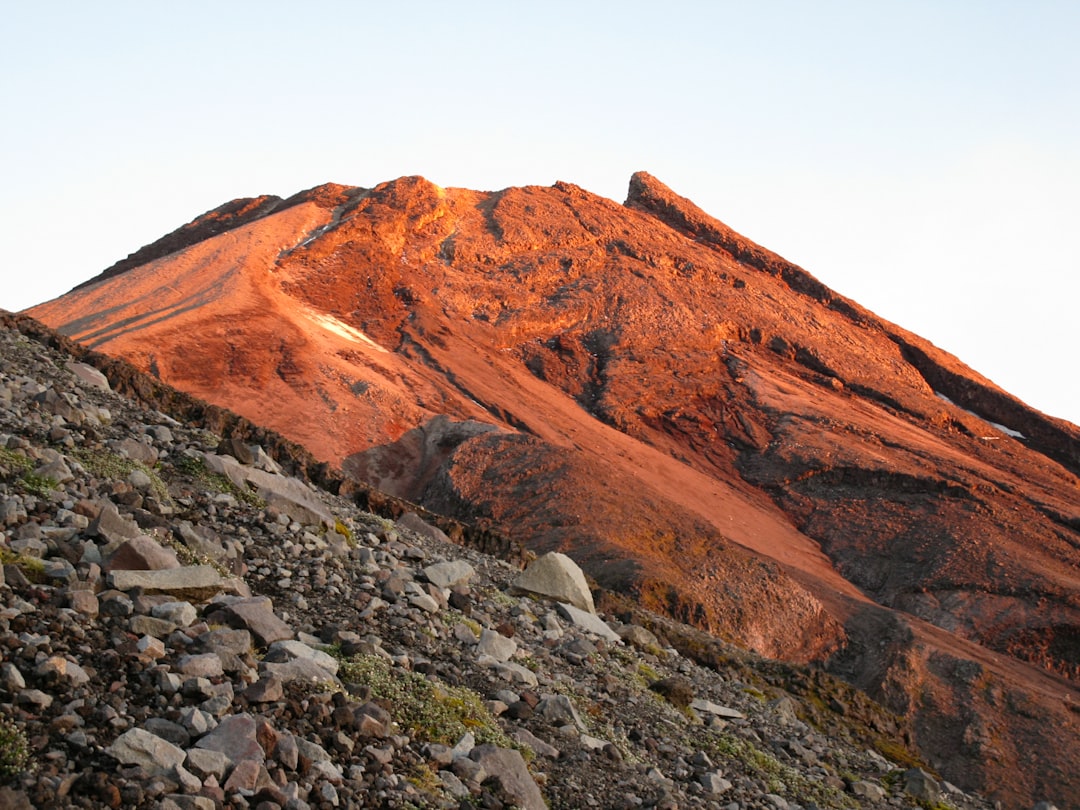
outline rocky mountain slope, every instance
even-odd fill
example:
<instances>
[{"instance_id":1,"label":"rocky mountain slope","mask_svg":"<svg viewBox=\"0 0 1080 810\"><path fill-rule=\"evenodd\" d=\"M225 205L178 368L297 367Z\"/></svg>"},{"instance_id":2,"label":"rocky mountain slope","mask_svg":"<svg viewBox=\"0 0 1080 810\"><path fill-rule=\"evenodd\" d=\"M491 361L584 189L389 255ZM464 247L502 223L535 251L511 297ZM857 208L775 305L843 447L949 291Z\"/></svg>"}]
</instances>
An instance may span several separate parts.
<instances>
[{"instance_id":1,"label":"rocky mountain slope","mask_svg":"<svg viewBox=\"0 0 1080 810\"><path fill-rule=\"evenodd\" d=\"M776 664L708 639L699 631L623 606L621 616L597 616L585 581L539 575L547 556L525 569L457 544L412 512L391 521L286 473L304 460L269 433L267 445L284 449L278 460L238 436L253 427L233 417L228 440L205 429L223 414L149 384L122 363L91 355L112 377L63 350L65 342L25 318L0 315L0 631L0 806L149 808L515 807L528 808L894 808L940 805L973 810L993 806L927 773L908 746L902 721L824 672ZM135 385L181 419L112 392ZM712 660L708 668L677 652L672 643ZM552 563L573 575L573 562Z\"/></svg>"},{"instance_id":2,"label":"rocky mountain slope","mask_svg":"<svg viewBox=\"0 0 1080 810\"><path fill-rule=\"evenodd\" d=\"M487 193L440 188L420 178L404 178L370 190L326 185L291 198L238 201L211 212L32 314L90 347L123 357L160 379L278 430L355 479L502 536L513 535L535 552L569 551L601 585L764 654L792 661L820 661L912 718L917 738L937 766L953 781L1004 796L1032 798L1047 787L1073 794L1080 767L1080 739L1073 733L1051 751L1038 749L1047 725L1073 729L1080 649L1080 507L1077 500L1080 430L1029 408L954 358L827 289L809 274L743 238L642 172L622 206L565 183Z\"/></svg>"}]
</instances>

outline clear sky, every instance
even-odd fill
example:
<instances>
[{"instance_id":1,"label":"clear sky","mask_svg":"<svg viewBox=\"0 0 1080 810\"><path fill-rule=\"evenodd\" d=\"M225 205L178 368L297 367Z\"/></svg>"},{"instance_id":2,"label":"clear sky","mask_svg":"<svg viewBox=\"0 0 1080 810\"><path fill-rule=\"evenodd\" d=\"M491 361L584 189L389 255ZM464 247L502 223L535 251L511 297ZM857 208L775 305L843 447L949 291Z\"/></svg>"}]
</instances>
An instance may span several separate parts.
<instances>
[{"instance_id":1,"label":"clear sky","mask_svg":"<svg viewBox=\"0 0 1080 810\"><path fill-rule=\"evenodd\" d=\"M1080 424L1080 375L1076 362L1080 260L1080 3L1073 0L799 1L451 2L133 2L5 3L0 54L0 181L1 307L15 310L51 299L197 215L235 197L292 193L326 181L365 186L417 173L440 185L488 190L566 180L621 202L632 172L646 170L732 227L803 267L838 292L937 344L1037 408Z\"/></svg>"}]
</instances>

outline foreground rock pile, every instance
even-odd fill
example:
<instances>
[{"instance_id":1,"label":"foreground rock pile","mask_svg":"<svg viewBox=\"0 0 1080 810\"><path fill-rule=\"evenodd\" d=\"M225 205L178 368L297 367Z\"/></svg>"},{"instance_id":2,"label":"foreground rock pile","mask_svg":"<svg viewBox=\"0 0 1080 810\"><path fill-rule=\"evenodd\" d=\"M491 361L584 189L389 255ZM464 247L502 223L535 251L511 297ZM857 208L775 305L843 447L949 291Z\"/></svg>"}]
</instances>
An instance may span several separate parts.
<instances>
[{"instance_id":1,"label":"foreground rock pile","mask_svg":"<svg viewBox=\"0 0 1080 810\"><path fill-rule=\"evenodd\" d=\"M321 808L341 807L729 808L989 806L925 772L807 723L807 705L739 668L716 671L697 666L643 627L598 616L581 572L561 554L539 559L527 572L453 544L413 513L392 523L284 475L262 449L227 440L116 396L99 372L8 329L0 330L0 634L0 779L0 807Z\"/></svg>"}]
</instances>

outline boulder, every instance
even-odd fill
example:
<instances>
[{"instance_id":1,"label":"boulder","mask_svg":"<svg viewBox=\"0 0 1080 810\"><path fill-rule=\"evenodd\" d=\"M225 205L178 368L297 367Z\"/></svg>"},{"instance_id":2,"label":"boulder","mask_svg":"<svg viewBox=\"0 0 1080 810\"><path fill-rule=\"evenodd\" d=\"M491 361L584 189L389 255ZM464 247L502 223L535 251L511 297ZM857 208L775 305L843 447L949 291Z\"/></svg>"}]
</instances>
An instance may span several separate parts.
<instances>
[{"instance_id":1,"label":"boulder","mask_svg":"<svg viewBox=\"0 0 1080 810\"><path fill-rule=\"evenodd\" d=\"M461 560L456 560L432 564L423 569L423 573L429 582L439 588L450 588L468 581L475 575L475 570L468 562Z\"/></svg>"},{"instance_id":2,"label":"boulder","mask_svg":"<svg viewBox=\"0 0 1080 810\"><path fill-rule=\"evenodd\" d=\"M198 565L167 569L138 571L134 570L114 570L108 574L108 583L110 587L120 591L129 591L135 588L142 588L146 594L167 594L180 599L202 601L220 593L225 585L222 578L212 566Z\"/></svg>"},{"instance_id":3,"label":"boulder","mask_svg":"<svg viewBox=\"0 0 1080 810\"><path fill-rule=\"evenodd\" d=\"M475 747L469 757L487 773L488 777L498 782L506 799L522 810L547 810L547 805L540 790L529 772L525 762L518 750L501 748L488 744Z\"/></svg>"},{"instance_id":4,"label":"boulder","mask_svg":"<svg viewBox=\"0 0 1080 810\"><path fill-rule=\"evenodd\" d=\"M426 522L416 514L412 512L407 512L396 521L396 525L402 528L410 530L421 536L440 542L444 542L448 544L451 542L445 533L436 527Z\"/></svg>"},{"instance_id":5,"label":"boulder","mask_svg":"<svg viewBox=\"0 0 1080 810\"><path fill-rule=\"evenodd\" d=\"M549 552L531 563L521 575L516 578L512 584L512 593L536 595L567 603L592 614L596 612L591 592L581 569L567 555L557 552Z\"/></svg>"},{"instance_id":6,"label":"boulder","mask_svg":"<svg viewBox=\"0 0 1080 810\"><path fill-rule=\"evenodd\" d=\"M106 573L116 570L161 570L180 567L181 564L173 550L162 545L155 540L145 535L139 535L122 543L103 561L102 568Z\"/></svg>"},{"instance_id":7,"label":"boulder","mask_svg":"<svg viewBox=\"0 0 1080 810\"><path fill-rule=\"evenodd\" d=\"M133 728L121 735L105 751L124 765L138 765L155 774L166 773L184 762L186 755L183 749L150 732L140 728Z\"/></svg>"},{"instance_id":8,"label":"boulder","mask_svg":"<svg viewBox=\"0 0 1080 810\"><path fill-rule=\"evenodd\" d=\"M620 641L619 635L603 620L598 616L570 604L559 602L556 607L559 614L576 626L586 631L612 642Z\"/></svg>"},{"instance_id":9,"label":"boulder","mask_svg":"<svg viewBox=\"0 0 1080 810\"><path fill-rule=\"evenodd\" d=\"M66 368L83 384L104 391L111 391L111 387L107 379L103 373L97 369L84 363L73 361L67 361Z\"/></svg>"},{"instance_id":10,"label":"boulder","mask_svg":"<svg viewBox=\"0 0 1080 810\"><path fill-rule=\"evenodd\" d=\"M265 754L256 737L257 723L253 716L246 713L225 716L214 729L197 741L196 747L224 753L235 762L250 760L261 762L265 760Z\"/></svg>"},{"instance_id":11,"label":"boulder","mask_svg":"<svg viewBox=\"0 0 1080 810\"><path fill-rule=\"evenodd\" d=\"M260 646L267 647L277 641L291 639L295 634L293 628L281 619L274 613L272 602L267 596L231 599L222 604L225 620L234 628L247 630Z\"/></svg>"}]
</instances>

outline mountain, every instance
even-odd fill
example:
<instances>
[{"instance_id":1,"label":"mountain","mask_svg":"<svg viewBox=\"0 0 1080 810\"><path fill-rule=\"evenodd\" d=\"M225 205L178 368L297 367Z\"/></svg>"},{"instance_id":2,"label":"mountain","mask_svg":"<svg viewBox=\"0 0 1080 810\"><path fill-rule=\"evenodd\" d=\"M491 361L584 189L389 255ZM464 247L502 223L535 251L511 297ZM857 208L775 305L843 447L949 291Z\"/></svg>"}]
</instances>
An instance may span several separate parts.
<instances>
[{"instance_id":1,"label":"mountain","mask_svg":"<svg viewBox=\"0 0 1080 810\"><path fill-rule=\"evenodd\" d=\"M1009 799L1075 795L1080 784L1080 735L1075 734L1080 693L1080 429L1036 411L923 339L881 319L711 217L645 173L638 173L623 206L567 183L484 192L441 188L421 178L403 178L368 190L327 184L291 197L238 200L204 215L31 314L95 350L125 358L163 381L279 431L352 478L432 510L519 540L533 550L568 552L601 586L771 657L826 666L912 719L918 742L947 779ZM1058 746L1044 746L1049 727L1061 729Z\"/></svg>"}]
</instances>

